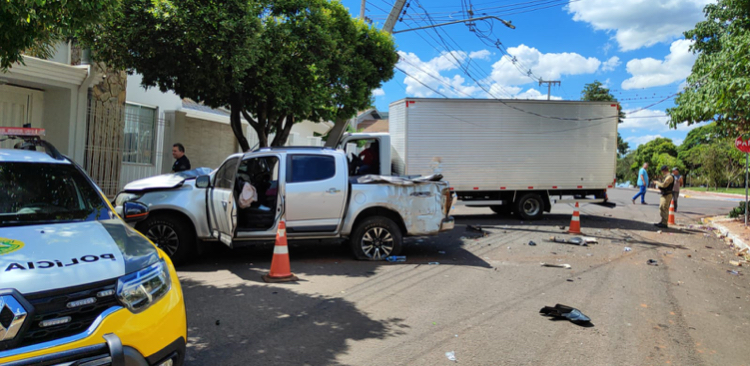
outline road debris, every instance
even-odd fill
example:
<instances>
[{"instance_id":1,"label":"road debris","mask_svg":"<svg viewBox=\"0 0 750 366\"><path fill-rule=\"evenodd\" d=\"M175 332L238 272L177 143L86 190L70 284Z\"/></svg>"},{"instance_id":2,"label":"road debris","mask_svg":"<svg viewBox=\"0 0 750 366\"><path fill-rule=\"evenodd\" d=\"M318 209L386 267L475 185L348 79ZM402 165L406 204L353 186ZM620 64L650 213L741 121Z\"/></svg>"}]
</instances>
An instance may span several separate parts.
<instances>
[{"instance_id":1,"label":"road debris","mask_svg":"<svg viewBox=\"0 0 750 366\"><path fill-rule=\"evenodd\" d=\"M482 235L469 237L469 239L474 239L482 237L487 237L491 234L489 232L484 230L481 226L475 225L467 225L466 227L466 231L477 233Z\"/></svg>"},{"instance_id":2,"label":"road debris","mask_svg":"<svg viewBox=\"0 0 750 366\"><path fill-rule=\"evenodd\" d=\"M626 252L631 252L632 250L633 249L629 247L625 247L624 250Z\"/></svg>"},{"instance_id":3,"label":"road debris","mask_svg":"<svg viewBox=\"0 0 750 366\"><path fill-rule=\"evenodd\" d=\"M733 275L740 275L742 274L738 271L734 270L727 270L727 272Z\"/></svg>"},{"instance_id":4,"label":"road debris","mask_svg":"<svg viewBox=\"0 0 750 366\"><path fill-rule=\"evenodd\" d=\"M551 317L556 318L563 318L567 319L573 323L578 325L585 326L593 326L590 321L590 318L585 315L579 310L569 306L560 304L557 304L553 307L545 306L540 310L540 314Z\"/></svg>"},{"instance_id":5,"label":"road debris","mask_svg":"<svg viewBox=\"0 0 750 366\"><path fill-rule=\"evenodd\" d=\"M561 237L551 236L548 241L551 242L560 243L572 244L574 245L585 246L589 245L580 237L575 237L567 239Z\"/></svg>"},{"instance_id":6,"label":"road debris","mask_svg":"<svg viewBox=\"0 0 750 366\"><path fill-rule=\"evenodd\" d=\"M428 262L428 265L438 265L441 263L437 262Z\"/></svg>"},{"instance_id":7,"label":"road debris","mask_svg":"<svg viewBox=\"0 0 750 366\"><path fill-rule=\"evenodd\" d=\"M658 266L658 262L657 261L653 259L649 259L648 261L647 259L647 264L650 265L654 266Z\"/></svg>"},{"instance_id":8,"label":"road debris","mask_svg":"<svg viewBox=\"0 0 750 366\"><path fill-rule=\"evenodd\" d=\"M742 263L738 261L730 260L729 263L734 266L738 266L738 267L742 266Z\"/></svg>"},{"instance_id":9,"label":"road debris","mask_svg":"<svg viewBox=\"0 0 750 366\"><path fill-rule=\"evenodd\" d=\"M533 241L529 241L528 245L531 246L536 246L537 244Z\"/></svg>"},{"instance_id":10,"label":"road debris","mask_svg":"<svg viewBox=\"0 0 750 366\"><path fill-rule=\"evenodd\" d=\"M397 262L401 263L402 262L406 262L406 256L390 256L385 258L388 262Z\"/></svg>"},{"instance_id":11,"label":"road debris","mask_svg":"<svg viewBox=\"0 0 750 366\"><path fill-rule=\"evenodd\" d=\"M456 356L455 355L455 351L445 352L446 357L451 361L456 362L457 362Z\"/></svg>"},{"instance_id":12,"label":"road debris","mask_svg":"<svg viewBox=\"0 0 750 366\"><path fill-rule=\"evenodd\" d=\"M438 251L439 254L446 254L446 252L444 251Z\"/></svg>"},{"instance_id":13,"label":"road debris","mask_svg":"<svg viewBox=\"0 0 750 366\"><path fill-rule=\"evenodd\" d=\"M558 264L546 263L542 262L541 265L541 266L545 267L560 268L571 269L572 267L568 264Z\"/></svg>"}]
</instances>

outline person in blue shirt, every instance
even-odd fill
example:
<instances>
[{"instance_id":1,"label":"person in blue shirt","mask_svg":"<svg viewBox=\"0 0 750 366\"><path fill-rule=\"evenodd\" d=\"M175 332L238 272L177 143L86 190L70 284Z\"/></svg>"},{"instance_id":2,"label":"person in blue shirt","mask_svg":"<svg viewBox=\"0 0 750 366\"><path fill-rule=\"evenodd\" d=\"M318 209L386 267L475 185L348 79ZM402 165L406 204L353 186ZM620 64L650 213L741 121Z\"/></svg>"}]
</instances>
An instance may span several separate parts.
<instances>
[{"instance_id":1,"label":"person in blue shirt","mask_svg":"<svg viewBox=\"0 0 750 366\"><path fill-rule=\"evenodd\" d=\"M644 163L638 174L637 184L639 188L639 192L631 199L634 205L636 200L640 195L641 199L641 204L646 205L645 199L645 195L648 185L649 181L647 171L648 163Z\"/></svg>"}]
</instances>

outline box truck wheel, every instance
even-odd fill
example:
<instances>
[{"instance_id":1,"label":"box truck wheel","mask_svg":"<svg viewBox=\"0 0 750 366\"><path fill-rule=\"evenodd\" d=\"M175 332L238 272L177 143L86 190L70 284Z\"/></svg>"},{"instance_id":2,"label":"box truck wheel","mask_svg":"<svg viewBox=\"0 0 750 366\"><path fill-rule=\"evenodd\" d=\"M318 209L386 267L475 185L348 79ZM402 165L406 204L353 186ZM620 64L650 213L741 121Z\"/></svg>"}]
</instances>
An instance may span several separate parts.
<instances>
[{"instance_id":1,"label":"box truck wheel","mask_svg":"<svg viewBox=\"0 0 750 366\"><path fill-rule=\"evenodd\" d=\"M516 202L516 209L515 211L521 219L528 220L533 220L540 219L543 215L544 207L544 203L541 196L537 194L533 193L528 194L524 195Z\"/></svg>"},{"instance_id":2,"label":"box truck wheel","mask_svg":"<svg viewBox=\"0 0 750 366\"><path fill-rule=\"evenodd\" d=\"M384 260L387 256L397 255L401 252L402 244L402 234L398 225L390 219L382 216L373 216L367 218L360 222L353 232L350 241L353 253L356 258L362 260Z\"/></svg>"}]
</instances>

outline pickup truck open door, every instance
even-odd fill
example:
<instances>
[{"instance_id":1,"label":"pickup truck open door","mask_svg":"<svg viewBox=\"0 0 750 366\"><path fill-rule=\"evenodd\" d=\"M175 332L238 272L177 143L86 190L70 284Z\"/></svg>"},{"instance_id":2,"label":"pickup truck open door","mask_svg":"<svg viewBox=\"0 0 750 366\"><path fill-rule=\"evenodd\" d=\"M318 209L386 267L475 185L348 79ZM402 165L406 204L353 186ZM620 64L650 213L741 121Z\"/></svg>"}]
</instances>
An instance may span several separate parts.
<instances>
[{"instance_id":1,"label":"pickup truck open door","mask_svg":"<svg viewBox=\"0 0 750 366\"><path fill-rule=\"evenodd\" d=\"M237 221L237 205L233 192L238 165L240 161L240 157L236 157L228 160L218 169L213 178L213 181L209 190L208 199L209 223L212 230L212 237L214 237L226 245L231 246Z\"/></svg>"}]
</instances>

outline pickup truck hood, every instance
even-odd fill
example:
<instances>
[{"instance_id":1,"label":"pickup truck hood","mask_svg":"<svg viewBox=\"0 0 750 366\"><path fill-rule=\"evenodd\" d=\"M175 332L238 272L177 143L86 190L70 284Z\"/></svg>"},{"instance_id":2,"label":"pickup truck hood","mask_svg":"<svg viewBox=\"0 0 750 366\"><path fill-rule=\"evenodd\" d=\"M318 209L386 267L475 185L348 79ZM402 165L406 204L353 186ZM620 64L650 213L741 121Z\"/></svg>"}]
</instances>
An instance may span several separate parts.
<instances>
[{"instance_id":1,"label":"pickup truck hood","mask_svg":"<svg viewBox=\"0 0 750 366\"><path fill-rule=\"evenodd\" d=\"M204 167L182 172L165 174L136 180L125 185L123 190L129 192L134 192L147 190L164 189L170 189L179 187L184 183L186 179L193 179L201 175L207 175L211 173L212 169Z\"/></svg>"},{"instance_id":2,"label":"pickup truck hood","mask_svg":"<svg viewBox=\"0 0 750 366\"><path fill-rule=\"evenodd\" d=\"M0 228L0 288L5 289L10 288L26 294L81 285L116 278L143 268L158 261L160 256L154 245L119 219L109 220L8 227Z\"/></svg>"}]
</instances>

